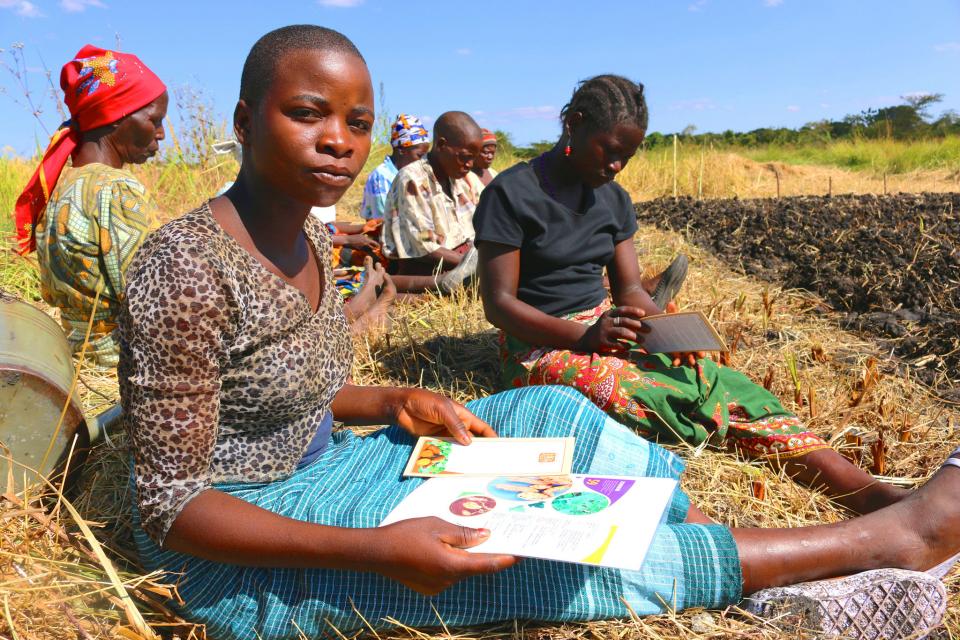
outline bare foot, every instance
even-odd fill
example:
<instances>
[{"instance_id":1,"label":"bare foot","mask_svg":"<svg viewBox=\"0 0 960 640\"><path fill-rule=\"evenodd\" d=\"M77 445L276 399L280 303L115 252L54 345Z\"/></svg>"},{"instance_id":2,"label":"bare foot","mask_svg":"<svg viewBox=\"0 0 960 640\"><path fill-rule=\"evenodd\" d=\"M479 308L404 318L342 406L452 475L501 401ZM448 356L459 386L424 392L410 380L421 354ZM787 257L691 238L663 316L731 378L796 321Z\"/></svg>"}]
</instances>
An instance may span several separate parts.
<instances>
[{"instance_id":1,"label":"bare foot","mask_svg":"<svg viewBox=\"0 0 960 640\"><path fill-rule=\"evenodd\" d=\"M383 286L378 299L378 304L386 306L391 306L398 296L396 286L392 278L388 274L384 273Z\"/></svg>"},{"instance_id":2,"label":"bare foot","mask_svg":"<svg viewBox=\"0 0 960 640\"><path fill-rule=\"evenodd\" d=\"M880 510L875 514L897 513L902 527L918 534L921 544L902 550L903 556L899 565L910 570L927 571L960 552L960 502L956 499L960 492L960 468L948 466L940 470L922 487L889 508Z\"/></svg>"},{"instance_id":3,"label":"bare foot","mask_svg":"<svg viewBox=\"0 0 960 640\"><path fill-rule=\"evenodd\" d=\"M384 273L382 289L374 304L370 306L364 314L351 323L351 327L354 333L358 335L370 333L377 333L388 332L392 326L392 320L390 313L397 296L396 287L391 277ZM378 263L375 268L383 269Z\"/></svg>"},{"instance_id":4,"label":"bare foot","mask_svg":"<svg viewBox=\"0 0 960 640\"><path fill-rule=\"evenodd\" d=\"M662 272L650 278L642 279L641 284L643 288L648 294L652 295L660 281L662 277Z\"/></svg>"},{"instance_id":5,"label":"bare foot","mask_svg":"<svg viewBox=\"0 0 960 640\"><path fill-rule=\"evenodd\" d=\"M368 256L364 259L365 280L361 288L346 304L346 309L352 321L365 313L375 304L378 290L383 284L384 272L382 266L373 262L372 258Z\"/></svg>"}]
</instances>

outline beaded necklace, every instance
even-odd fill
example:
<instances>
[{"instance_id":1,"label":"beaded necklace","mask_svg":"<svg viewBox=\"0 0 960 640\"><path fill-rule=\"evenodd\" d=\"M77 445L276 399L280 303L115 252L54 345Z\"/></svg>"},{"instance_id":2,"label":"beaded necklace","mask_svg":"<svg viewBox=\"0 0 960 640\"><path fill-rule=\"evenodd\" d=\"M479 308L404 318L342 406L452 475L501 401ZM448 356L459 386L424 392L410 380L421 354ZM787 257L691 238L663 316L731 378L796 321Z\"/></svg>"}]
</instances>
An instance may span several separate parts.
<instances>
[{"instance_id":1,"label":"beaded necklace","mask_svg":"<svg viewBox=\"0 0 960 640\"><path fill-rule=\"evenodd\" d=\"M539 177L543 187L552 198L556 200L557 198L555 189L546 174L544 165L546 153L546 151L535 158L533 165L536 173Z\"/></svg>"},{"instance_id":2,"label":"beaded necklace","mask_svg":"<svg viewBox=\"0 0 960 640\"><path fill-rule=\"evenodd\" d=\"M558 203L563 204L557 197L556 190L554 186L547 175L545 164L545 158L548 152L545 152L535 158L532 164L535 172L539 177L543 187L551 198ZM572 209L573 213L577 215L582 215L586 212L581 211L584 205L584 201L586 197L586 190L581 187L580 200L576 209Z\"/></svg>"}]
</instances>

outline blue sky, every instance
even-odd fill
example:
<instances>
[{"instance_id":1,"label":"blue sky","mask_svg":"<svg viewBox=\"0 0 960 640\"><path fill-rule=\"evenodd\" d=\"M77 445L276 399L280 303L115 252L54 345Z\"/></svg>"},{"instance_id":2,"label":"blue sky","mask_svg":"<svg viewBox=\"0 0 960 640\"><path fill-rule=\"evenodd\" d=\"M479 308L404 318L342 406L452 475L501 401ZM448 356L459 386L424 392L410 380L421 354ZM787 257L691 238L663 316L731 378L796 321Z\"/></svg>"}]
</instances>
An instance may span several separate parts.
<instances>
[{"instance_id":1,"label":"blue sky","mask_svg":"<svg viewBox=\"0 0 960 640\"><path fill-rule=\"evenodd\" d=\"M478 3L359 0L184 1L94 0L0 0L0 57L9 64L9 45L23 42L30 86L42 93L42 60L58 75L60 66L86 42L113 48L119 35L122 49L138 54L169 86L200 88L219 116L228 117L235 102L243 59L254 41L269 29L292 23L315 23L338 29L353 39L368 61L375 84L384 83L387 111L420 114L428 121L449 108L472 112L482 126L507 130L519 144L557 136L557 115L578 80L606 71L627 75L646 84L652 130L677 131L692 123L698 131L747 130L763 126L793 126L899 102L899 95L938 91L947 97L933 110L960 109L960 3L956 0L792 0L576 1L488 0ZM27 153L46 135L23 105L21 93L6 68L0 72L0 146ZM48 106L41 118L52 128L58 119Z\"/></svg>"}]
</instances>

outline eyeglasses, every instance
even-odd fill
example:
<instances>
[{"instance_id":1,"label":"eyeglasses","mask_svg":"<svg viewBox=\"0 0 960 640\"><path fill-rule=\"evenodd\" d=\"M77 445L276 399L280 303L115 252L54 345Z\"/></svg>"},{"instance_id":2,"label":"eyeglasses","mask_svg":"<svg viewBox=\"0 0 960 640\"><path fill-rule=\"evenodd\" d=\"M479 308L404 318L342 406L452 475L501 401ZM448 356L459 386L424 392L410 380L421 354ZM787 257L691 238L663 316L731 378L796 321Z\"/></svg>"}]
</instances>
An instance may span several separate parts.
<instances>
[{"instance_id":1,"label":"eyeglasses","mask_svg":"<svg viewBox=\"0 0 960 640\"><path fill-rule=\"evenodd\" d=\"M475 159L475 155L468 150L463 149L455 152L455 155L459 163L465 164L470 161Z\"/></svg>"}]
</instances>

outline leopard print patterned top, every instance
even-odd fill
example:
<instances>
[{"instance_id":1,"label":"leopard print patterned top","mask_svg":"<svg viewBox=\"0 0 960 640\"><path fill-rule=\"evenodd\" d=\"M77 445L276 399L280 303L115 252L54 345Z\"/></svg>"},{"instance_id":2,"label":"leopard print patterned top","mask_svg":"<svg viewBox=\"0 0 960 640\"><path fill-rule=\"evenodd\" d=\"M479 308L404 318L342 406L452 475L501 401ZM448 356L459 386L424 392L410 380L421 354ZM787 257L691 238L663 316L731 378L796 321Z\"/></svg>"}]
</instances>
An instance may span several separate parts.
<instances>
[{"instance_id":1,"label":"leopard print patterned top","mask_svg":"<svg viewBox=\"0 0 960 640\"><path fill-rule=\"evenodd\" d=\"M119 319L121 353L118 371L127 432L134 456L138 504L144 529L159 544L186 503L216 482L264 482L286 477L295 469L339 389L344 385L352 360L352 344L340 297L333 286L330 238L322 224L308 216L304 231L325 274L320 306L315 314L304 294L268 270L219 226L207 204L165 225L145 240L127 274L126 297Z\"/></svg>"}]
</instances>

